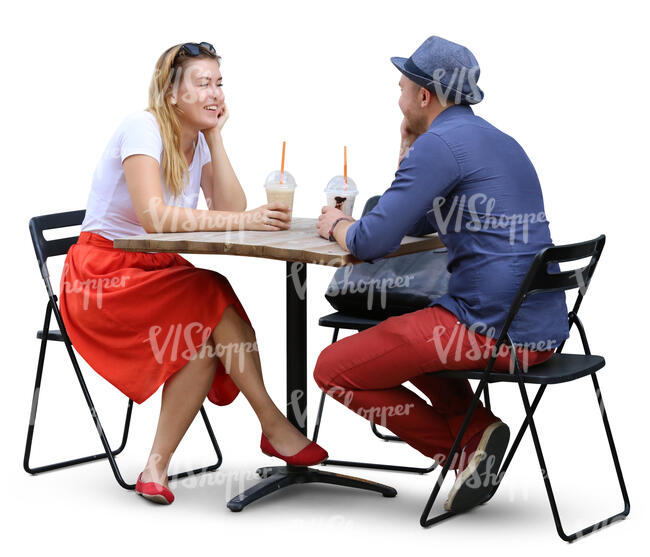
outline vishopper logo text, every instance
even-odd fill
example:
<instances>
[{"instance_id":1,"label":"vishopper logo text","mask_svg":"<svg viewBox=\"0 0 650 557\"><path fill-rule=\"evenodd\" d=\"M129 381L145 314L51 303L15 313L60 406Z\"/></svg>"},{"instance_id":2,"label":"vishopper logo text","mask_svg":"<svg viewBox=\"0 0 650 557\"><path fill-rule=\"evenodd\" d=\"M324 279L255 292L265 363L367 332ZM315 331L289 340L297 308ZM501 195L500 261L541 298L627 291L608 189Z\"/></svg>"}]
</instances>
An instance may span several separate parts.
<instances>
[{"instance_id":1,"label":"vishopper logo text","mask_svg":"<svg viewBox=\"0 0 650 557\"><path fill-rule=\"evenodd\" d=\"M544 212L494 215L492 214L497 202L495 198L489 198L483 193L475 193L468 197L464 194L447 197L438 196L434 198L432 209L428 212L433 212L437 230L442 234L447 234L454 215L453 232L460 232L464 226L468 231L475 232L482 230L504 228L510 228L509 243L514 244L518 230L520 229L523 243L528 243L529 224L548 222ZM443 207L447 214L443 216Z\"/></svg>"},{"instance_id":2,"label":"vishopper logo text","mask_svg":"<svg viewBox=\"0 0 650 557\"><path fill-rule=\"evenodd\" d=\"M470 361L475 362L487 362L493 354L497 335L496 330L482 322L477 322L468 327L460 323L450 331L443 325L438 325L433 328L432 335L427 341L432 344L436 359L444 366L452 362ZM529 369L529 351L547 351L553 348L555 341L550 339L532 343L515 343L514 348L522 350L521 355L520 369L525 372ZM495 357L509 357L509 372L514 374L514 359L510 357L512 352L507 344L501 343ZM449 336L445 343L444 339L447 335Z\"/></svg>"},{"instance_id":3,"label":"vishopper logo text","mask_svg":"<svg viewBox=\"0 0 650 557\"><path fill-rule=\"evenodd\" d=\"M104 290L122 288L126 286L126 281L132 277L124 275L120 277L102 277L83 280L83 281L76 279L71 282L67 280L69 266L67 262L64 266L62 274L62 285L66 294L73 293L83 293L83 310L89 309L89 301L92 293L93 294L98 308L102 309L102 298Z\"/></svg>"},{"instance_id":4,"label":"vishopper logo text","mask_svg":"<svg viewBox=\"0 0 650 557\"><path fill-rule=\"evenodd\" d=\"M245 354L259 350L257 342L215 343L209 341L212 331L210 327L196 321L185 325L181 323L173 324L165 328L159 325L152 325L149 329L148 338L141 342L150 342L155 359L159 363L165 362L165 356L168 352L168 360L175 361L180 358L187 360L192 360L198 358L211 358L218 357L224 365L227 373L231 372L234 356L238 357L238 369L243 369ZM201 349L197 350L193 339L195 334L199 334Z\"/></svg>"},{"instance_id":5,"label":"vishopper logo text","mask_svg":"<svg viewBox=\"0 0 650 557\"><path fill-rule=\"evenodd\" d=\"M361 407L357 408L355 412L360 416L376 424L386 427L388 417L402 416L406 416L410 414L411 409L416 405L412 403L378 406L372 406L367 408ZM354 398L354 392L350 390L347 391L341 387L334 386L327 390L327 395L333 398L337 398L337 394L343 397L341 401L344 405L349 408Z\"/></svg>"},{"instance_id":6,"label":"vishopper logo text","mask_svg":"<svg viewBox=\"0 0 650 557\"><path fill-rule=\"evenodd\" d=\"M192 209L187 207L180 207L166 204L160 197L153 197L149 199L148 208L144 210L145 214L151 215L151 224L155 233L164 233L166 224L171 225L170 229L186 232L205 230L242 231L246 229L246 225L252 223L263 223L263 217L257 214L249 215L241 213L247 217L234 220L231 214L213 211L209 213L205 212L200 218L196 217ZM159 211L158 206L163 206ZM237 221L237 225L232 224Z\"/></svg>"},{"instance_id":7,"label":"vishopper logo text","mask_svg":"<svg viewBox=\"0 0 650 557\"><path fill-rule=\"evenodd\" d=\"M171 71L162 85L160 92L153 98L153 106L163 106L167 96L179 96L180 90L183 84L185 85L185 91L180 97L185 103L192 104L202 98L199 90L191 86L194 73L201 73L201 69L194 66L184 67L178 66L173 73ZM157 78L162 72L159 68L154 71L154 78Z\"/></svg>"},{"instance_id":8,"label":"vishopper logo text","mask_svg":"<svg viewBox=\"0 0 650 557\"><path fill-rule=\"evenodd\" d=\"M479 100L483 97L477 83L478 79L479 66L468 67L455 67L453 70L446 86L442 84L449 69L441 68L435 68L431 75L432 78L427 85L434 88L437 97L441 100L441 104L445 105L450 103L448 101L452 92L454 96L453 104L458 104L462 101L464 85L466 81L471 92L469 95L475 99Z\"/></svg>"},{"instance_id":9,"label":"vishopper logo text","mask_svg":"<svg viewBox=\"0 0 650 557\"><path fill-rule=\"evenodd\" d=\"M386 427L388 417L403 416L409 415L410 411L415 405L412 403L403 404L365 407L358 408L355 412L359 415L381 426ZM305 396L305 392L300 389L292 391L289 398L289 405L299 427L307 427L307 421L306 409L301 412L300 405L300 401ZM333 386L326 391L326 394L339 400L343 405L349 408L354 400L354 393L346 390L338 386Z\"/></svg>"},{"instance_id":10,"label":"vishopper logo text","mask_svg":"<svg viewBox=\"0 0 650 557\"><path fill-rule=\"evenodd\" d=\"M372 310L375 292L378 292L380 296L380 305L381 309L387 309L387 294L389 289L402 288L408 288L415 275L399 275L395 277L364 279L360 279L351 282L350 277L353 271L354 265L347 265L344 267L343 280L340 282L334 282L328 287L327 294L330 296L334 296L359 293L363 294L367 292L366 301L367 310Z\"/></svg>"}]
</instances>

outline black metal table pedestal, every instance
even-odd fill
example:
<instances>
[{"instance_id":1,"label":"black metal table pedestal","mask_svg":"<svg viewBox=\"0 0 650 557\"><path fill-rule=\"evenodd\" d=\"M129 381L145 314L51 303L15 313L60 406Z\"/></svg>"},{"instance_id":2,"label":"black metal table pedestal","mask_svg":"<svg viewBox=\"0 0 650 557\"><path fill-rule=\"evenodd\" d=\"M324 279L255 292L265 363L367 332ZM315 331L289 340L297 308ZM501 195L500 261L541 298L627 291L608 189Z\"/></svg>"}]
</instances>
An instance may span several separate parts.
<instances>
[{"instance_id":1,"label":"black metal table pedestal","mask_svg":"<svg viewBox=\"0 0 650 557\"><path fill-rule=\"evenodd\" d=\"M286 262L286 319L287 323L286 336L287 371L287 419L306 436L307 430L307 313L306 264ZM386 485L355 477L318 470L308 467L278 466L261 468L256 471L263 478L260 482L230 500L226 505L230 510L236 512L240 511L249 504L267 495L287 486L305 483L324 483L374 491L386 497L394 497L397 493L395 489Z\"/></svg>"},{"instance_id":2,"label":"black metal table pedestal","mask_svg":"<svg viewBox=\"0 0 650 557\"><path fill-rule=\"evenodd\" d=\"M306 483L324 483L344 486L378 492L385 497L394 497L398 493L395 489L389 486L367 480L345 475L322 471L307 467L277 466L279 467L264 467L256 470L263 480L230 500L227 505L230 510L236 512L240 511L249 504L267 495L287 486Z\"/></svg>"}]
</instances>

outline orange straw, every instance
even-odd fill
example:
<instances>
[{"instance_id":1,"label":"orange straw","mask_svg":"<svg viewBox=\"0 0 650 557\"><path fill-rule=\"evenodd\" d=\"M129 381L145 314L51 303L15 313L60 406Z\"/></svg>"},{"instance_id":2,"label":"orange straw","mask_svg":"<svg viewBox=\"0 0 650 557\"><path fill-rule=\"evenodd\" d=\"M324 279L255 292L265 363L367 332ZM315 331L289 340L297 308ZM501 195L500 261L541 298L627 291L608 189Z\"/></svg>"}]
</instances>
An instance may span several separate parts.
<instances>
[{"instance_id":1,"label":"orange straw","mask_svg":"<svg viewBox=\"0 0 650 557\"><path fill-rule=\"evenodd\" d=\"M344 177L345 189L347 189L347 148L348 147L344 146Z\"/></svg>"},{"instance_id":2,"label":"orange straw","mask_svg":"<svg viewBox=\"0 0 650 557\"><path fill-rule=\"evenodd\" d=\"M282 156L281 167L281 171L280 182L282 185L283 181L284 165L285 159L285 155L286 141L283 141Z\"/></svg>"}]
</instances>

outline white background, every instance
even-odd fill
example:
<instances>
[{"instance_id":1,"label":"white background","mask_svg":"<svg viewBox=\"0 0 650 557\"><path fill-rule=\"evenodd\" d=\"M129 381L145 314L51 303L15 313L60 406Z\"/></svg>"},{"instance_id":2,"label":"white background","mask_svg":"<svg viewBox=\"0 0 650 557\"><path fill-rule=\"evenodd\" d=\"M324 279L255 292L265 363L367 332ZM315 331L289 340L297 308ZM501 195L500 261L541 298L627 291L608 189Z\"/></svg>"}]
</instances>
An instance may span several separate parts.
<instances>
[{"instance_id":1,"label":"white background","mask_svg":"<svg viewBox=\"0 0 650 557\"><path fill-rule=\"evenodd\" d=\"M59 547L69 555L245 551L313 555L337 552L471 554L488 549L505 555L639 551L647 521L647 370L645 243L647 211L647 52L640 2L433 2L420 2L104 2L35 2L2 8L2 163L4 259L2 277L3 387L1 391L3 532L0 543L28 555ZM521 142L540 175L554 243L569 243L607 234L607 245L581 312L594 353L605 355L608 364L599 376L632 502L630 518L569 546L557 537L529 434L524 440L498 495L487 505L425 531L417 521L436 477L363 471L358 475L393 485L399 491L395 500L336 486L300 486L284 490L235 514L225 509L226 500L254 482L254 468L275 462L259 452L259 425L242 395L227 408L206 404L225 458L221 471L207 476L202 486L173 485L177 500L171 507L154 506L117 486L105 461L31 477L21 467L39 345L34 333L41 327L46 298L27 229L31 216L84 208L94 167L113 131L125 115L146 107L148 85L158 54L173 44L188 41L211 41L223 58L221 68L231 117L224 130L227 151L253 208L264 202L262 183L268 171L278 168L282 141L287 140L287 167L299 184L293 214L314 217L320 212L326 180L342 171L342 146L348 145L349 172L360 188L356 217L368 197L385 191L395 173L399 142L398 74L389 56L408 56L431 34L469 46L479 60L485 100L474 111ZM549 389L536 416L566 530L574 531L623 508L590 380ZM257 329L267 387L280 407L284 407L284 263L224 256L187 256L196 265L223 272L233 284ZM32 457L33 466L102 450L62 344L49 348ZM408 447L383 443L371 435L366 421L329 399L320 440L332 456L426 466L428 460ZM330 331L318 328L317 318L331 310L323 297L332 269L309 267L309 390L311 435L319 393L310 376L317 356L330 340ZM134 410L131 439L119 462L128 481L134 481L148 455L159 408L160 392ZM111 443L117 443L126 399L80 360ZM211 457L202 423L194 423L171 463L174 471L207 464ZM523 412L515 387L498 386L492 389L494 411L515 429ZM62 262L50 262L56 291Z\"/></svg>"}]
</instances>

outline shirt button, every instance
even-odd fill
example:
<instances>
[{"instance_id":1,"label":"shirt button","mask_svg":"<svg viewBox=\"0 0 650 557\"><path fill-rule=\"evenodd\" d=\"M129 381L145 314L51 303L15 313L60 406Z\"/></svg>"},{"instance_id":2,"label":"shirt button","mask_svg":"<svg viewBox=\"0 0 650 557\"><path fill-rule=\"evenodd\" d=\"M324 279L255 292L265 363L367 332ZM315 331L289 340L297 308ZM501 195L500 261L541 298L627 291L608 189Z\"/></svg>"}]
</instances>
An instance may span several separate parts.
<instances>
[{"instance_id":1,"label":"shirt button","mask_svg":"<svg viewBox=\"0 0 650 557\"><path fill-rule=\"evenodd\" d=\"M460 321L457 321L456 324L460 324Z\"/></svg>"}]
</instances>

